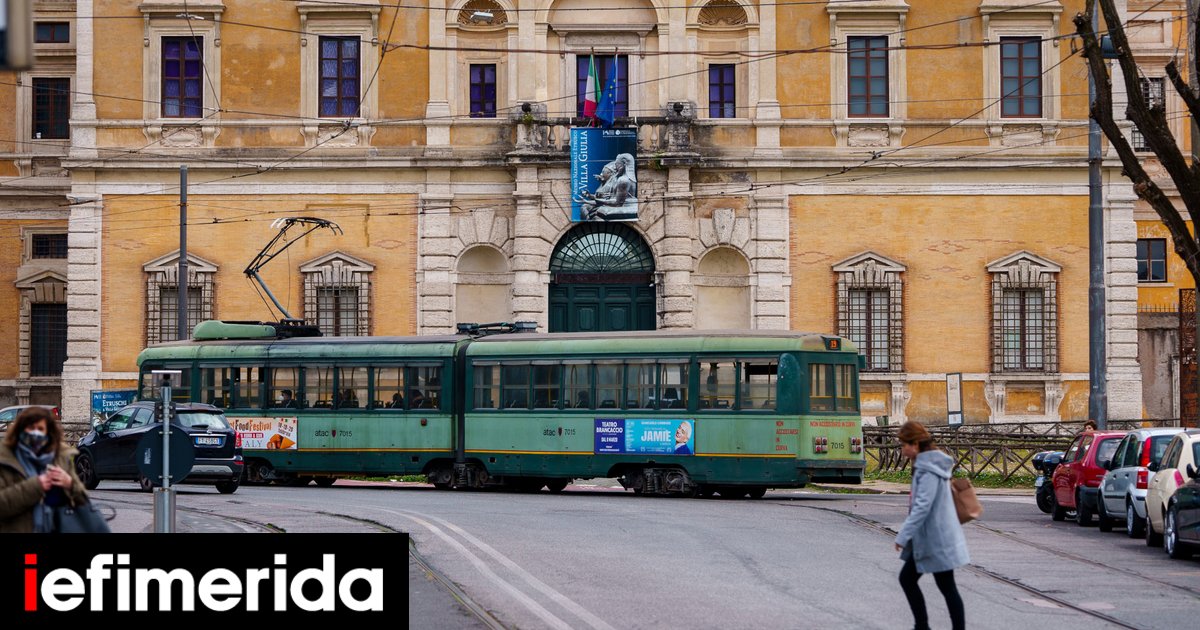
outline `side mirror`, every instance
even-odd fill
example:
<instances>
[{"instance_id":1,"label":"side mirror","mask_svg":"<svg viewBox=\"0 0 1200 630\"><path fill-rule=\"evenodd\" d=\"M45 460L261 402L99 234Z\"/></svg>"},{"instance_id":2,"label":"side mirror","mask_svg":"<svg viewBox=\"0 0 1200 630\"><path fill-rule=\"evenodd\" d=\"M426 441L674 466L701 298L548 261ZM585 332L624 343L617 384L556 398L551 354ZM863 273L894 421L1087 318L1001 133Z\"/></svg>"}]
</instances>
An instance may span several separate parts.
<instances>
[{"instance_id":1,"label":"side mirror","mask_svg":"<svg viewBox=\"0 0 1200 630\"><path fill-rule=\"evenodd\" d=\"M1112 470L1113 460L1111 459L1102 459L1097 462L1100 468L1107 470Z\"/></svg>"},{"instance_id":2,"label":"side mirror","mask_svg":"<svg viewBox=\"0 0 1200 630\"><path fill-rule=\"evenodd\" d=\"M1150 472L1158 472L1160 468L1160 462L1150 462L1147 467Z\"/></svg>"},{"instance_id":3,"label":"side mirror","mask_svg":"<svg viewBox=\"0 0 1200 630\"><path fill-rule=\"evenodd\" d=\"M1186 470L1188 477L1192 479L1197 479L1199 471L1191 464L1188 464Z\"/></svg>"}]
</instances>

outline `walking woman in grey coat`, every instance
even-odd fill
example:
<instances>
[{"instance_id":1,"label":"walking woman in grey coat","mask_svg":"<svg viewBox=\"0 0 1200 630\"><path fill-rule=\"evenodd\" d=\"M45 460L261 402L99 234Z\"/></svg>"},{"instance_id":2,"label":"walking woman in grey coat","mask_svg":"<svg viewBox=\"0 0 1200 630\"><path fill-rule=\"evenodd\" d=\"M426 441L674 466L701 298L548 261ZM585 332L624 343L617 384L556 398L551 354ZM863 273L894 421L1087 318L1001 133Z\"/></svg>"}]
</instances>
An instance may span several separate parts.
<instances>
[{"instance_id":1,"label":"walking woman in grey coat","mask_svg":"<svg viewBox=\"0 0 1200 630\"><path fill-rule=\"evenodd\" d=\"M951 494L950 481L954 460L946 453L936 448L932 436L922 424L910 420L899 431L902 454L914 462L910 499L910 511L895 540L895 547L905 562L899 580L914 616L916 630L927 630L929 626L926 606L918 581L923 574L933 573L937 587L945 598L954 630L965 629L965 610L955 583L953 570L968 563L969 559L962 527L959 523Z\"/></svg>"}]
</instances>

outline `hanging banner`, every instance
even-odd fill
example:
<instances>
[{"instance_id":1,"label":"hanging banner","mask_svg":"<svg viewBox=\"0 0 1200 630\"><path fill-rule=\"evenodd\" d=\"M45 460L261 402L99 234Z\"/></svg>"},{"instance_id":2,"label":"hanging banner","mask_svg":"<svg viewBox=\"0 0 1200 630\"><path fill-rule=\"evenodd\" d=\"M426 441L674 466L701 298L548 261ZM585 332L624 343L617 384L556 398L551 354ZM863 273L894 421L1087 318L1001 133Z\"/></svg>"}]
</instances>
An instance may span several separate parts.
<instances>
[{"instance_id":1,"label":"hanging banner","mask_svg":"<svg viewBox=\"0 0 1200 630\"><path fill-rule=\"evenodd\" d=\"M637 156L637 129L572 128L570 132L571 144L571 161L572 221L638 221L638 213L636 160Z\"/></svg>"}]
</instances>

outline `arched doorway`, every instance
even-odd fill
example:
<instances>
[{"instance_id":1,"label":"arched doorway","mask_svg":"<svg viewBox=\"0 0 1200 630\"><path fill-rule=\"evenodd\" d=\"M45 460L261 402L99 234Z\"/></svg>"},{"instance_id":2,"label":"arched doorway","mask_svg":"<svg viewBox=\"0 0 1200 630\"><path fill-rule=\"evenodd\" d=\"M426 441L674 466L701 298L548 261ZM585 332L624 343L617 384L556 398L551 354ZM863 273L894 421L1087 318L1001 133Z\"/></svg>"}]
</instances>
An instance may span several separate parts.
<instances>
[{"instance_id":1,"label":"arched doorway","mask_svg":"<svg viewBox=\"0 0 1200 630\"><path fill-rule=\"evenodd\" d=\"M634 230L626 225L609 223L584 223L572 229L560 240L551 257L549 270L552 275L550 287L549 330L553 332L652 330L656 328L655 294L653 284L654 263L652 253L643 238Z\"/></svg>"}]
</instances>

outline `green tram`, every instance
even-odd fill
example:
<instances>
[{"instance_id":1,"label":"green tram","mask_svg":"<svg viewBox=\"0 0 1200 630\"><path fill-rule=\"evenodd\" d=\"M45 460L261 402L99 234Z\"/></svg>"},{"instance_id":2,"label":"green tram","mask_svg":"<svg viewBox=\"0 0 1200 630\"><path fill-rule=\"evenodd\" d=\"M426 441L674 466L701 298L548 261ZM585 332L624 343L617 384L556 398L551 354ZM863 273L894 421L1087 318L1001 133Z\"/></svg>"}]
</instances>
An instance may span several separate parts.
<instances>
[{"instance_id":1,"label":"green tram","mask_svg":"<svg viewBox=\"0 0 1200 630\"><path fill-rule=\"evenodd\" d=\"M141 396L151 399L150 372L157 369L179 369L184 377L173 398L219 406L239 431L249 483L273 481L330 484L339 475L425 474L437 488L502 486L516 489L561 491L573 479L611 477L638 493L761 497L768 487L801 487L812 481L860 483L864 464L858 385L859 356L853 343L841 337L805 333L761 331L729 332L520 333L484 336L285 338L273 326L206 321L196 328L193 340L155 345L140 354Z\"/></svg>"}]
</instances>

